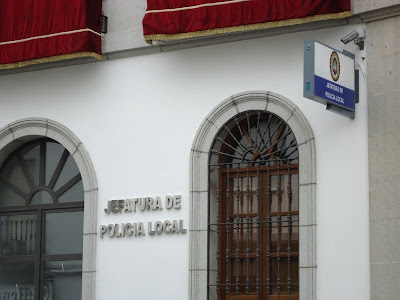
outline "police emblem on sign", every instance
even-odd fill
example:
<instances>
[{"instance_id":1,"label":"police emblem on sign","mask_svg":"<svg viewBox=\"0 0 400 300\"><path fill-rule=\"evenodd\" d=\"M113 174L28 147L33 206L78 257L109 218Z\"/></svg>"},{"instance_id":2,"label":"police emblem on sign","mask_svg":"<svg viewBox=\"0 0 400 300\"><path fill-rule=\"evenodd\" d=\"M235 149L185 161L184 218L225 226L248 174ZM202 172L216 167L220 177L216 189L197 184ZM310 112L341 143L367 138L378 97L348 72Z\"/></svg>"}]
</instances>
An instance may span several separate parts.
<instances>
[{"instance_id":1,"label":"police emblem on sign","mask_svg":"<svg viewBox=\"0 0 400 300\"><path fill-rule=\"evenodd\" d=\"M339 79L340 75L340 62L339 57L336 51L333 51L330 58L330 71L332 78L335 82Z\"/></svg>"}]
</instances>

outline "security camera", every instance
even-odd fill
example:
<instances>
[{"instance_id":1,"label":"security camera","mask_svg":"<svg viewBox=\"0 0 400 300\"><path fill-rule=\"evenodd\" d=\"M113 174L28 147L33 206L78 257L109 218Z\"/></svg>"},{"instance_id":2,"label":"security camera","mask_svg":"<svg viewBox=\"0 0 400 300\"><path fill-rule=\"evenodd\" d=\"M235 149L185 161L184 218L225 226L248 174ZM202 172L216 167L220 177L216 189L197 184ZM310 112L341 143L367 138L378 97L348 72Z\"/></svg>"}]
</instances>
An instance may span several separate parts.
<instances>
[{"instance_id":1,"label":"security camera","mask_svg":"<svg viewBox=\"0 0 400 300\"><path fill-rule=\"evenodd\" d=\"M351 32L341 39L341 40L344 44L348 44L350 42L354 40L360 36L360 30L354 30Z\"/></svg>"},{"instance_id":2,"label":"security camera","mask_svg":"<svg viewBox=\"0 0 400 300\"><path fill-rule=\"evenodd\" d=\"M360 28L355 30L354 30L341 39L341 40L344 44L348 44L349 42L354 41L355 44L359 46L360 50L363 50L364 48L364 41L366 37L366 32L365 28Z\"/></svg>"}]
</instances>

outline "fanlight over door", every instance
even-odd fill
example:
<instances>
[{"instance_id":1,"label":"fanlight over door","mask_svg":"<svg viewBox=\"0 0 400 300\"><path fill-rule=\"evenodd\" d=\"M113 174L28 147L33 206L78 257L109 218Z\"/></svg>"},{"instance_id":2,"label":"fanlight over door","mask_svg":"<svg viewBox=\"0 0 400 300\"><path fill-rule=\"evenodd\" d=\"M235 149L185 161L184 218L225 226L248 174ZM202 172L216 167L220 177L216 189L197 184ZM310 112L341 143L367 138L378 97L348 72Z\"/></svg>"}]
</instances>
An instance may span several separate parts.
<instances>
[{"instance_id":1,"label":"fanlight over door","mask_svg":"<svg viewBox=\"0 0 400 300\"><path fill-rule=\"evenodd\" d=\"M208 229L209 243L208 273L209 299L240 299L275 300L298 299L299 275L298 266L299 248L298 219L299 215L298 194L298 155L297 142L291 129L282 119L271 113L255 111L242 114L228 122L216 137L211 152L209 169L210 175L210 209Z\"/></svg>"}]
</instances>

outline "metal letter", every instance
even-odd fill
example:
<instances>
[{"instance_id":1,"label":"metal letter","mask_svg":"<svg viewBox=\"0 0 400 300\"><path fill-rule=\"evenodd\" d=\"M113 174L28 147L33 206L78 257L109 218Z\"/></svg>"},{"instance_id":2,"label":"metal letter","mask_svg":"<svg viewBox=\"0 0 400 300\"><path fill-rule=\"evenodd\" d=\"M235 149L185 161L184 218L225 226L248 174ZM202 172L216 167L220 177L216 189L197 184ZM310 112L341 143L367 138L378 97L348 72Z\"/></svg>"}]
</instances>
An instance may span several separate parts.
<instances>
[{"instance_id":1,"label":"metal letter","mask_svg":"<svg viewBox=\"0 0 400 300\"><path fill-rule=\"evenodd\" d=\"M115 236L117 237L121 237L122 234L121 233L119 230L119 224L115 224Z\"/></svg>"},{"instance_id":2,"label":"metal letter","mask_svg":"<svg viewBox=\"0 0 400 300\"><path fill-rule=\"evenodd\" d=\"M173 207L173 198L174 200L173 196L171 196L167 195L166 198L166 208L169 209Z\"/></svg>"},{"instance_id":3,"label":"metal letter","mask_svg":"<svg viewBox=\"0 0 400 300\"><path fill-rule=\"evenodd\" d=\"M178 233L179 235L179 227L178 222L177 220L173 220L171 231L172 235L174 233Z\"/></svg>"},{"instance_id":4,"label":"metal letter","mask_svg":"<svg viewBox=\"0 0 400 300\"><path fill-rule=\"evenodd\" d=\"M187 231L187 229L184 229L183 226L183 221L181 218L179 221L179 225L180 233L186 233Z\"/></svg>"},{"instance_id":5,"label":"metal letter","mask_svg":"<svg viewBox=\"0 0 400 300\"><path fill-rule=\"evenodd\" d=\"M109 214L111 211L111 201L108 201L107 206L108 207L104 209L105 213Z\"/></svg>"},{"instance_id":6,"label":"metal letter","mask_svg":"<svg viewBox=\"0 0 400 300\"><path fill-rule=\"evenodd\" d=\"M162 204L161 199L158 195L155 199L154 207L155 211L157 209L162 210Z\"/></svg>"},{"instance_id":7,"label":"metal letter","mask_svg":"<svg viewBox=\"0 0 400 300\"><path fill-rule=\"evenodd\" d=\"M134 231L134 235L137 236L138 235L137 224L138 223L133 223L134 230L132 231Z\"/></svg>"},{"instance_id":8,"label":"metal letter","mask_svg":"<svg viewBox=\"0 0 400 300\"><path fill-rule=\"evenodd\" d=\"M133 200L132 198L132 207L134 212L136 212L136 208L138 200L138 198L134 198Z\"/></svg>"},{"instance_id":9,"label":"metal letter","mask_svg":"<svg viewBox=\"0 0 400 300\"><path fill-rule=\"evenodd\" d=\"M153 210L154 208L153 209L154 202L154 198L150 197L147 197L146 200L146 204L147 202L146 206L147 210Z\"/></svg>"},{"instance_id":10,"label":"metal letter","mask_svg":"<svg viewBox=\"0 0 400 300\"><path fill-rule=\"evenodd\" d=\"M111 203L112 201L111 211L114 213L118 213L119 207L119 201L117 200L112 200Z\"/></svg>"},{"instance_id":11,"label":"metal letter","mask_svg":"<svg viewBox=\"0 0 400 300\"><path fill-rule=\"evenodd\" d=\"M181 195L175 195L174 198L174 208L176 209L180 209L181 207Z\"/></svg>"},{"instance_id":12,"label":"metal letter","mask_svg":"<svg viewBox=\"0 0 400 300\"><path fill-rule=\"evenodd\" d=\"M139 204L140 210L143 211L146 209L146 199L144 198L138 198L139 202L138 200Z\"/></svg>"},{"instance_id":13,"label":"metal letter","mask_svg":"<svg viewBox=\"0 0 400 300\"><path fill-rule=\"evenodd\" d=\"M125 201L124 212L132 212L131 201L132 200L128 199Z\"/></svg>"},{"instance_id":14,"label":"metal letter","mask_svg":"<svg viewBox=\"0 0 400 300\"><path fill-rule=\"evenodd\" d=\"M161 233L162 235L163 229L163 223L161 221L157 221L155 224L155 232L160 235Z\"/></svg>"},{"instance_id":15,"label":"metal letter","mask_svg":"<svg viewBox=\"0 0 400 300\"><path fill-rule=\"evenodd\" d=\"M138 225L138 234L137 234L138 236L143 235L145 235L145 232L144 227L142 222L139 222Z\"/></svg>"},{"instance_id":16,"label":"metal letter","mask_svg":"<svg viewBox=\"0 0 400 300\"><path fill-rule=\"evenodd\" d=\"M113 237L115 233L115 225L113 224L109 224L107 228L108 234L110 237Z\"/></svg>"},{"instance_id":17,"label":"metal letter","mask_svg":"<svg viewBox=\"0 0 400 300\"><path fill-rule=\"evenodd\" d=\"M163 228L164 232L167 234L171 233L171 222L169 220L165 220L167 221L164 221Z\"/></svg>"},{"instance_id":18,"label":"metal letter","mask_svg":"<svg viewBox=\"0 0 400 300\"><path fill-rule=\"evenodd\" d=\"M122 237L125 237L125 223L121 223L121 231L120 232Z\"/></svg>"},{"instance_id":19,"label":"metal letter","mask_svg":"<svg viewBox=\"0 0 400 300\"><path fill-rule=\"evenodd\" d=\"M104 235L107 231L107 226L103 225L101 225L100 232L100 236L102 239Z\"/></svg>"},{"instance_id":20,"label":"metal letter","mask_svg":"<svg viewBox=\"0 0 400 300\"><path fill-rule=\"evenodd\" d=\"M152 228L152 222L148 222L148 234L150 235L154 235L155 233L154 229L153 231Z\"/></svg>"},{"instance_id":21,"label":"metal letter","mask_svg":"<svg viewBox=\"0 0 400 300\"><path fill-rule=\"evenodd\" d=\"M127 223L125 227L125 232L127 236L132 236L134 232L133 233L132 227L133 227L131 223Z\"/></svg>"},{"instance_id":22,"label":"metal letter","mask_svg":"<svg viewBox=\"0 0 400 300\"><path fill-rule=\"evenodd\" d=\"M125 205L125 201L123 200L119 200L119 212L120 214L123 210Z\"/></svg>"}]
</instances>

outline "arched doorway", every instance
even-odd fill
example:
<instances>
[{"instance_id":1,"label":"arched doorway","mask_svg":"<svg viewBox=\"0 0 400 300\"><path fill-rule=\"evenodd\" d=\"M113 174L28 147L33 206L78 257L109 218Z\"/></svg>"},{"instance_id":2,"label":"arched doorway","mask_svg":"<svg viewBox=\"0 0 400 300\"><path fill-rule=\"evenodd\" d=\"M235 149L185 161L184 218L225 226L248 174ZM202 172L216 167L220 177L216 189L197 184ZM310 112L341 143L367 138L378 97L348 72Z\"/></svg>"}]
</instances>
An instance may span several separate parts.
<instances>
[{"instance_id":1,"label":"arched doorway","mask_svg":"<svg viewBox=\"0 0 400 300\"><path fill-rule=\"evenodd\" d=\"M298 299L299 271L298 257L299 251L298 160L297 142L291 129L281 118L265 111L248 111L236 116L226 123L215 138L211 152L209 168L211 189L216 188L210 195L209 203L210 211L208 231L209 237L209 299L294 299Z\"/></svg>"},{"instance_id":2,"label":"arched doorway","mask_svg":"<svg viewBox=\"0 0 400 300\"><path fill-rule=\"evenodd\" d=\"M220 156L211 152L217 150L215 140L219 133L223 132L223 127L230 121L243 114L256 112L273 114L289 126L297 142L298 159L298 214L299 234L298 253L302 253L298 258L298 287L300 299L316 300L316 231L317 227L316 218L316 157L314 137L311 127L302 112L294 103L282 96L271 92L257 91L251 91L238 94L228 98L213 109L204 120L199 129L194 140L191 152L190 221L190 261L189 300L217 299L216 292L209 295L209 285L213 285L215 291L218 272L217 268L216 257L219 234L216 233L216 224L214 227L215 235L209 235L210 227L220 209L216 207L217 201L208 201L212 199L217 199L217 189L223 190L214 177L219 177L217 167L210 173L209 164L218 164ZM233 278L229 277L229 284L233 284L236 293L236 276ZM218 278L219 282L226 284L226 273L224 279ZM233 166L228 173L234 175L236 170ZM242 171L242 178L247 178L247 170ZM233 253L230 245L230 254L236 254L236 248ZM210 261L213 254L215 265ZM230 175L230 182L236 177ZM246 299L246 289L244 289L244 299ZM244 188L246 192L247 184L246 179ZM264 178L268 178L268 175L260 175ZM232 194L234 190L232 186L230 190ZM221 202L223 196L221 192L220 197ZM246 234L247 227L243 227ZM233 299L237 299L237 295L235 294ZM224 140L226 136L219 137ZM244 124L244 129L249 125ZM244 279L239 277L239 282ZM223 231L221 223L220 231ZM260 174L262 168L260 164ZM260 275L259 280L263 280ZM255 188L257 192L257 183ZM239 233L241 229L239 224Z\"/></svg>"},{"instance_id":3,"label":"arched doorway","mask_svg":"<svg viewBox=\"0 0 400 300\"><path fill-rule=\"evenodd\" d=\"M26 155L27 162L23 162L25 171L12 171L25 184L19 187L22 193L13 188L16 183L5 186L6 195L2 195L3 202L6 196L10 203L19 203L13 208L8 204L0 208L3 215L28 215L25 206L31 205L29 212L36 216L31 221L36 224L36 228L28 222L31 216L18 221L26 221L27 226L21 228L16 219L11 220L14 227L9 233L20 239L27 239L23 233L34 236L33 232L40 234L41 238L34 239L39 243L24 245L12 240L9 253L5 253L10 258L12 248L17 256L30 256L28 260L34 261L34 267L30 266L25 274L39 270L51 269L54 273L58 268L74 272L81 268L82 277L80 282L82 299L95 299L96 269L97 196L98 192L97 180L92 162L82 142L66 127L59 123L52 120L40 118L28 118L13 122L0 129L0 168L13 169L5 166L12 157L19 152L17 159L19 166ZM68 213L73 213L72 219L68 216L69 230L74 231L79 231L82 250L72 250L76 253L50 253L52 249L46 249L46 242L43 246L40 241L46 240L46 221L50 222L61 221L64 212L57 209L69 209ZM45 160L48 141L51 145L48 154L57 152L52 163ZM44 282L44 278L35 275L36 296ZM70 178L65 175L71 171L75 174ZM55 211L50 210L54 204L59 206ZM14 261L26 260L26 258L17 257ZM29 293L19 285L19 291ZM16 291L18 287L14 286L12 292ZM79 291L79 287L75 285L75 291ZM19 226L15 235L15 226ZM51 166L56 169L45 169ZM65 167L70 171L65 173ZM47 235L53 235L49 230ZM78 201L71 201L67 199L74 199ZM44 253L38 254L42 249ZM78 223L79 218L83 221Z\"/></svg>"},{"instance_id":4,"label":"arched doorway","mask_svg":"<svg viewBox=\"0 0 400 300\"><path fill-rule=\"evenodd\" d=\"M77 166L71 155L63 146L51 139L38 139L25 144L14 151L3 164L0 170L0 285L6 297L32 299L51 299L56 295L80 300L82 296L82 273L84 192L81 175Z\"/></svg>"}]
</instances>

